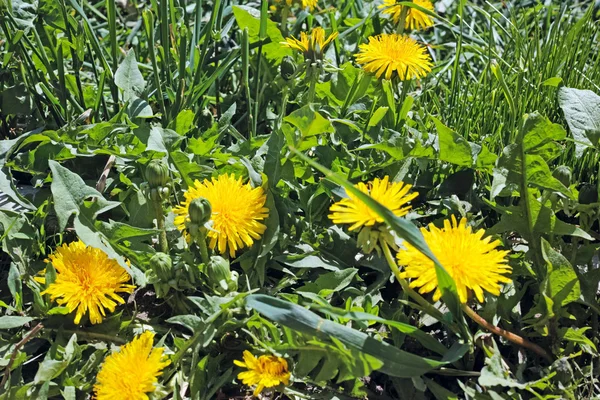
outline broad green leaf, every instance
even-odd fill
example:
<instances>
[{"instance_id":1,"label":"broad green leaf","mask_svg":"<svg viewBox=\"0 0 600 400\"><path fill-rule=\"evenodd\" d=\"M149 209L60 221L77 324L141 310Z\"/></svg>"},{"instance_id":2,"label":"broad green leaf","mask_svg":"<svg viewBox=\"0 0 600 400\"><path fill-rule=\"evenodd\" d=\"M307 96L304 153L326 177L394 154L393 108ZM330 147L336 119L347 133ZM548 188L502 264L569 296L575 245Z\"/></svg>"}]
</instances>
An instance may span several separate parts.
<instances>
[{"instance_id":1,"label":"broad green leaf","mask_svg":"<svg viewBox=\"0 0 600 400\"><path fill-rule=\"evenodd\" d=\"M585 336L585 332L593 328L590 327L586 327L578 329L570 327L562 329L565 332L561 334L563 340L566 340L581 345L582 348L588 347L588 350L592 350L597 353L597 348L595 344L589 338Z\"/></svg>"},{"instance_id":2,"label":"broad green leaf","mask_svg":"<svg viewBox=\"0 0 600 400\"><path fill-rule=\"evenodd\" d=\"M566 258L561 254L552 248L549 242L542 238L542 255L547 264L546 293L553 300L555 307L565 306L574 301L578 300L581 294L580 287L580 283L576 272Z\"/></svg>"},{"instance_id":3,"label":"broad green leaf","mask_svg":"<svg viewBox=\"0 0 600 400\"><path fill-rule=\"evenodd\" d=\"M432 117L438 133L439 143L439 154L440 160L461 166L466 166L471 167L473 164L473 159L470 145L467 140L444 125L441 121L434 117Z\"/></svg>"},{"instance_id":4,"label":"broad green leaf","mask_svg":"<svg viewBox=\"0 0 600 400\"><path fill-rule=\"evenodd\" d=\"M387 107L380 107L374 111L369 120L368 125L369 128L376 126L385 116L387 112L390 109Z\"/></svg>"},{"instance_id":5,"label":"broad green leaf","mask_svg":"<svg viewBox=\"0 0 600 400\"><path fill-rule=\"evenodd\" d=\"M313 136L325 133L331 133L335 131L330 121L322 116L318 111L314 111L310 105L306 105L299 109L296 110L286 117L283 120L294 126L300 131L302 138Z\"/></svg>"},{"instance_id":6,"label":"broad green leaf","mask_svg":"<svg viewBox=\"0 0 600 400\"><path fill-rule=\"evenodd\" d=\"M557 218L552 210L543 204L536 198L534 189L530 189L528 194L534 233L541 235L545 235L550 234L575 236L583 238L587 240L594 240L589 234L580 228L574 225L566 223ZM503 208L501 207L495 207L502 215L499 223L486 230L489 234L493 234L518 231L528 238L528 226L524 208L521 201L520 205Z\"/></svg>"},{"instance_id":7,"label":"broad green leaf","mask_svg":"<svg viewBox=\"0 0 600 400\"><path fill-rule=\"evenodd\" d=\"M534 113L527 116L523 126L523 143L513 143L505 147L494 171L494 180L492 184L492 197L500 194L506 189L518 189L522 183L523 162L522 157L523 151L525 155L525 167L527 183L542 189L546 189L561 193L570 198L574 197L573 193L553 176L547 163L560 154L560 147L555 140L564 140L566 133L563 128L556 124L551 123L548 119Z\"/></svg>"},{"instance_id":8,"label":"broad green leaf","mask_svg":"<svg viewBox=\"0 0 600 400\"><path fill-rule=\"evenodd\" d=\"M575 141L576 147L576 157L581 157L586 147L597 146L600 139L600 96L589 90L582 90L571 88L561 87L558 93L558 100Z\"/></svg>"},{"instance_id":9,"label":"broad green leaf","mask_svg":"<svg viewBox=\"0 0 600 400\"><path fill-rule=\"evenodd\" d=\"M194 124L195 113L191 109L187 109L179 112L175 119L169 123L168 127L176 132L180 135L184 135L190 131L193 128Z\"/></svg>"},{"instance_id":10,"label":"broad green leaf","mask_svg":"<svg viewBox=\"0 0 600 400\"><path fill-rule=\"evenodd\" d=\"M366 321L379 322L396 329L400 332L416 339L425 347L441 355L444 355L448 353L448 349L430 335L411 325L397 321L388 320L375 315L363 312L349 311L329 306L315 306L316 309L328 315L332 315L336 317L356 321ZM468 346L464 346L464 352L468 351ZM457 361L463 355L459 355L456 359ZM449 361L455 361L452 360L445 359Z\"/></svg>"},{"instance_id":11,"label":"broad green leaf","mask_svg":"<svg viewBox=\"0 0 600 400\"><path fill-rule=\"evenodd\" d=\"M62 374L62 372L69 366L69 361L65 360L45 360L40 363L36 374L34 378L34 383L38 384L42 382L50 381L55 378Z\"/></svg>"},{"instance_id":12,"label":"broad green leaf","mask_svg":"<svg viewBox=\"0 0 600 400\"><path fill-rule=\"evenodd\" d=\"M123 90L123 100L126 102L131 102L138 98L143 91L146 85L146 83L138 67L134 49L130 49L115 73L115 82L116 86Z\"/></svg>"},{"instance_id":13,"label":"broad green leaf","mask_svg":"<svg viewBox=\"0 0 600 400\"><path fill-rule=\"evenodd\" d=\"M362 352L372 356L383 362L381 371L392 376L405 377L415 377L447 364L443 361L438 361L419 356L400 350L393 346L375 339L362 332L322 318L305 308L287 301L264 295L249 295L246 304L268 318L284 326L296 331L324 339L334 338L348 347Z\"/></svg>"},{"instance_id":14,"label":"broad green leaf","mask_svg":"<svg viewBox=\"0 0 600 400\"><path fill-rule=\"evenodd\" d=\"M241 31L247 28L251 45L262 40L260 36L261 24L261 15L260 11L253 7L242 5L238 6L236 4L233 8L233 13ZM281 45L284 39L276 23L267 18L263 23L266 22L266 33L271 43L264 44L262 48L265 56L269 61L273 61L278 64L287 55L292 55L292 50Z\"/></svg>"},{"instance_id":15,"label":"broad green leaf","mask_svg":"<svg viewBox=\"0 0 600 400\"><path fill-rule=\"evenodd\" d=\"M268 140L265 144L267 151L266 158L265 156L264 172L268 178L268 183L271 188L275 188L280 180L282 167L281 160L281 152L285 143L285 140L281 132L276 131L272 132Z\"/></svg>"},{"instance_id":16,"label":"broad green leaf","mask_svg":"<svg viewBox=\"0 0 600 400\"><path fill-rule=\"evenodd\" d=\"M34 320L34 319L30 317L18 316L0 316L0 330L12 329L20 327Z\"/></svg>"},{"instance_id":17,"label":"broad green leaf","mask_svg":"<svg viewBox=\"0 0 600 400\"><path fill-rule=\"evenodd\" d=\"M49 165L52 172L53 182L52 180L51 190L55 200L54 205L59 224L59 230L64 231L70 219L73 215L78 216L83 202L91 198L95 199L96 208L97 212L94 216L119 206L119 202L112 202L107 200L96 190L86 185L82 179L76 174L63 167L56 161L50 160Z\"/></svg>"},{"instance_id":18,"label":"broad green leaf","mask_svg":"<svg viewBox=\"0 0 600 400\"><path fill-rule=\"evenodd\" d=\"M193 181L197 179L201 181L210 176L211 170L208 166L202 165L196 162L192 161L193 155L189 155L179 150L176 150L170 153L170 157L173 163L179 172L186 188L187 187L193 186Z\"/></svg>"},{"instance_id":19,"label":"broad green leaf","mask_svg":"<svg viewBox=\"0 0 600 400\"><path fill-rule=\"evenodd\" d=\"M344 269L323 274L317 278L315 282L309 282L295 291L300 292L304 292L302 291L317 293L322 296L325 297L335 292L341 291L349 285L358 271L356 268L348 268Z\"/></svg>"}]
</instances>

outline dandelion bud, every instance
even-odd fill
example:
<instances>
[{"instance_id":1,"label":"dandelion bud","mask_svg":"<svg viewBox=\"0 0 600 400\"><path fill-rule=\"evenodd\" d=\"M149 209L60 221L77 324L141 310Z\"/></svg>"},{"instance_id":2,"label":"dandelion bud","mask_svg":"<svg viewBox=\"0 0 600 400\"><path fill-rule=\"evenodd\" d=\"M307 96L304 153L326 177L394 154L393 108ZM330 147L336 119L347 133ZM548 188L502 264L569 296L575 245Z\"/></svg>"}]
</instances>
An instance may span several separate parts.
<instances>
[{"instance_id":1,"label":"dandelion bud","mask_svg":"<svg viewBox=\"0 0 600 400\"><path fill-rule=\"evenodd\" d=\"M552 173L553 177L560 181L565 187L569 187L571 182L572 174L570 168L566 166L562 165L563 166L558 166Z\"/></svg>"},{"instance_id":2,"label":"dandelion bud","mask_svg":"<svg viewBox=\"0 0 600 400\"><path fill-rule=\"evenodd\" d=\"M165 186L168 182L169 178L169 170L167 164L160 160L153 160L149 162L146 168L146 177L150 188L156 188Z\"/></svg>"},{"instance_id":3,"label":"dandelion bud","mask_svg":"<svg viewBox=\"0 0 600 400\"><path fill-rule=\"evenodd\" d=\"M592 184L586 183L581 188L579 192L578 201L581 204L590 204L598 202L598 197L597 186Z\"/></svg>"},{"instance_id":4,"label":"dandelion bud","mask_svg":"<svg viewBox=\"0 0 600 400\"><path fill-rule=\"evenodd\" d=\"M189 216L192 223L198 226L202 226L210 220L212 212L211 204L206 198L200 197L192 200L189 206Z\"/></svg>"},{"instance_id":5,"label":"dandelion bud","mask_svg":"<svg viewBox=\"0 0 600 400\"><path fill-rule=\"evenodd\" d=\"M222 294L227 292L229 289L229 283L231 280L231 275L229 261L222 257L218 256L212 256L206 267L206 274L208 278L208 284L217 292ZM237 283L236 285L235 284L237 290Z\"/></svg>"},{"instance_id":6,"label":"dandelion bud","mask_svg":"<svg viewBox=\"0 0 600 400\"><path fill-rule=\"evenodd\" d=\"M173 278L173 273L172 262L170 256L164 253L158 252L149 260L150 267L154 272L158 279L163 282L167 282Z\"/></svg>"},{"instance_id":7,"label":"dandelion bud","mask_svg":"<svg viewBox=\"0 0 600 400\"><path fill-rule=\"evenodd\" d=\"M280 70L282 78L287 81L288 79L289 81L296 71L297 66L293 58L289 56L285 56L287 57L284 57L280 66Z\"/></svg>"}]
</instances>

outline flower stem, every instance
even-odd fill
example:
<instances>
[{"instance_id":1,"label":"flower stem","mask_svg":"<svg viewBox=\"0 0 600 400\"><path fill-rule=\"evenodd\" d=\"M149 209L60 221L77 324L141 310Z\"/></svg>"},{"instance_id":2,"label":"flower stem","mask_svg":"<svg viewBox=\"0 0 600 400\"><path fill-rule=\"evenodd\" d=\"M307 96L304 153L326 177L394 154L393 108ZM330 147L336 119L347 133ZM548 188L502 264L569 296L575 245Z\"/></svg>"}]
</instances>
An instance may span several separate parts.
<instances>
[{"instance_id":1,"label":"flower stem","mask_svg":"<svg viewBox=\"0 0 600 400\"><path fill-rule=\"evenodd\" d=\"M152 198L152 201L157 222L157 227L159 231L159 243L160 251L166 254L169 254L168 244L165 227L165 222L163 210L162 205L160 198Z\"/></svg>"},{"instance_id":2,"label":"flower stem","mask_svg":"<svg viewBox=\"0 0 600 400\"><path fill-rule=\"evenodd\" d=\"M199 247L200 251L201 258L204 264L208 264L209 260L208 252L206 242L206 228L203 227L199 230L199 234L196 242Z\"/></svg>"},{"instance_id":3,"label":"flower stem","mask_svg":"<svg viewBox=\"0 0 600 400\"><path fill-rule=\"evenodd\" d=\"M118 344L122 345L128 343L125 339L118 337L106 334L94 332L90 332L78 330L70 330L64 329L59 332L68 334L76 334L78 338L81 338L90 340L109 341ZM46 328L49 330L58 332L60 331L58 329Z\"/></svg>"},{"instance_id":4,"label":"flower stem","mask_svg":"<svg viewBox=\"0 0 600 400\"><path fill-rule=\"evenodd\" d=\"M380 240L381 246L389 266L405 293L421 306L424 311L441 322L445 322L444 315L430 303L414 290L410 288L407 281L400 276L400 271L391 254L388 244L384 241ZM455 333L461 332L455 325L449 325L450 329Z\"/></svg>"},{"instance_id":5,"label":"flower stem","mask_svg":"<svg viewBox=\"0 0 600 400\"><path fill-rule=\"evenodd\" d=\"M513 333L493 325L487 321L468 306L466 304L462 304L462 311L466 314L479 325L487 330L500 336L522 347L529 349L542 357L548 361L553 362L552 358L548 352L538 345L533 343L522 337Z\"/></svg>"}]
</instances>

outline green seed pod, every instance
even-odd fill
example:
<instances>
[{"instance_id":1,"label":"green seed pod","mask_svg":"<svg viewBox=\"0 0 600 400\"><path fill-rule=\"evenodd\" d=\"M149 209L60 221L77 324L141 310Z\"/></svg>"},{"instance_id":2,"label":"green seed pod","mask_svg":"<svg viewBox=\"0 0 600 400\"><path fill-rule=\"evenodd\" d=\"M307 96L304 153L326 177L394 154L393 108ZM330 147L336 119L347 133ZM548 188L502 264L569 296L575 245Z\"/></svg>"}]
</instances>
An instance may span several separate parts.
<instances>
[{"instance_id":1,"label":"green seed pod","mask_svg":"<svg viewBox=\"0 0 600 400\"><path fill-rule=\"evenodd\" d=\"M169 180L169 169L167 164L160 160L153 160L148 163L146 170L146 177L150 188L156 188L165 186Z\"/></svg>"},{"instance_id":2,"label":"green seed pod","mask_svg":"<svg viewBox=\"0 0 600 400\"><path fill-rule=\"evenodd\" d=\"M210 220L212 214L212 210L210 202L205 198L201 197L195 199L190 203L188 213L189 211L189 216L192 223L201 226Z\"/></svg>"},{"instance_id":3,"label":"green seed pod","mask_svg":"<svg viewBox=\"0 0 600 400\"><path fill-rule=\"evenodd\" d=\"M562 165L556 168L552 173L553 177L560 181L564 186L568 188L569 187L571 183L572 173L569 167Z\"/></svg>"},{"instance_id":4,"label":"green seed pod","mask_svg":"<svg viewBox=\"0 0 600 400\"><path fill-rule=\"evenodd\" d=\"M229 261L219 256L213 256L210 260L206 266L206 274L208 278L208 283L216 292L221 293L227 292L231 275Z\"/></svg>"},{"instance_id":5,"label":"green seed pod","mask_svg":"<svg viewBox=\"0 0 600 400\"><path fill-rule=\"evenodd\" d=\"M169 255L159 252L154 254L149 262L151 270L152 269L159 280L166 283L173 278L174 273L172 266L172 261Z\"/></svg>"},{"instance_id":6,"label":"green seed pod","mask_svg":"<svg viewBox=\"0 0 600 400\"><path fill-rule=\"evenodd\" d=\"M290 80L291 78L295 73L297 68L296 64L294 60L291 56L285 56L282 61L280 68L281 75L285 81Z\"/></svg>"},{"instance_id":7,"label":"green seed pod","mask_svg":"<svg viewBox=\"0 0 600 400\"><path fill-rule=\"evenodd\" d=\"M598 202L598 197L597 186L593 184L585 183L581 188L579 192L578 201L581 204L589 204Z\"/></svg>"}]
</instances>

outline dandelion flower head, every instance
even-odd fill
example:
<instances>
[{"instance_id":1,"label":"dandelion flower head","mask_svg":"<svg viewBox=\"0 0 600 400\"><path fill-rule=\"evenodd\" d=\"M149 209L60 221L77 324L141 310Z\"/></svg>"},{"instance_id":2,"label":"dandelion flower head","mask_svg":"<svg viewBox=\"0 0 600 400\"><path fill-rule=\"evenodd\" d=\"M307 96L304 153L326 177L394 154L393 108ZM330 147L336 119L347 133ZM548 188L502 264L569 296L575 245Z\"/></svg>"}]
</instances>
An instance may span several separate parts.
<instances>
[{"instance_id":1,"label":"dandelion flower head","mask_svg":"<svg viewBox=\"0 0 600 400\"><path fill-rule=\"evenodd\" d=\"M126 270L119 265L117 261L109 258L102 250L87 246L81 241L76 241L59 247L49 256L49 260L56 271L56 280L41 293L50 295L51 300L56 301L59 305L66 306L70 312L76 311L74 322L78 324L88 311L91 324L99 324L106 315L106 309L113 313L118 303L123 305L124 301L117 293L132 293L136 286L127 283L131 279ZM45 284L45 278L36 279Z\"/></svg>"},{"instance_id":2,"label":"dandelion flower head","mask_svg":"<svg viewBox=\"0 0 600 400\"><path fill-rule=\"evenodd\" d=\"M153 348L153 333L146 331L121 347L119 351L111 354L106 358L97 376L97 380L94 387L95 399L100 400L112 400L116 399L131 400L150 400L147 394L155 391L158 378L162 373L163 369L171 363L163 357L164 348Z\"/></svg>"},{"instance_id":3,"label":"dandelion flower head","mask_svg":"<svg viewBox=\"0 0 600 400\"><path fill-rule=\"evenodd\" d=\"M512 281L504 275L510 273L511 268L507 263L506 257L509 251L496 250L501 243L497 240L492 241L490 236L483 238L485 231L481 229L474 233L467 223L466 218L462 218L459 224L454 216L450 220L445 220L443 228L437 228L431 223L427 229L421 228L422 233L427 244L435 256L448 272L456 284L460 301L467 303L469 291L473 291L479 302L484 302L484 290L496 296L500 294L501 284ZM404 242L405 249L401 249L397 254L398 264L405 267L400 276L404 279L411 279L410 288L420 288L419 293L428 293L435 290L434 297L436 301L442 296L438 286L437 276L433 261L409 244Z\"/></svg>"},{"instance_id":4,"label":"dandelion flower head","mask_svg":"<svg viewBox=\"0 0 600 400\"><path fill-rule=\"evenodd\" d=\"M431 58L427 51L426 47L418 43L411 37L401 35L395 34L383 34L373 37L369 37L369 42L359 45L360 52L356 57L356 61L361 64L364 70L375 74L377 78L384 77L389 80L394 76L398 76L400 80L407 80L425 77L427 73L431 72L432 64Z\"/></svg>"},{"instance_id":5,"label":"dandelion flower head","mask_svg":"<svg viewBox=\"0 0 600 400\"><path fill-rule=\"evenodd\" d=\"M405 27L412 30L417 29L425 29L433 25L433 20L431 16L416 8L408 7L406 14ZM382 9L382 14L391 16L394 23L398 24L405 6L400 5L397 0L384 0L382 5L377 8ZM413 3L421 7L430 11L434 11L434 7L431 1L427 0L413 0Z\"/></svg>"},{"instance_id":6,"label":"dandelion flower head","mask_svg":"<svg viewBox=\"0 0 600 400\"><path fill-rule=\"evenodd\" d=\"M286 47L294 49L304 54L305 58L311 60L322 59L325 49L328 45L330 43L337 38L339 32L334 32L326 37L325 30L321 27L315 27L309 35L305 32L301 32L299 40L293 37L288 38L283 42L281 44Z\"/></svg>"},{"instance_id":7,"label":"dandelion flower head","mask_svg":"<svg viewBox=\"0 0 600 400\"><path fill-rule=\"evenodd\" d=\"M417 192L409 193L412 187L411 185L400 182L389 182L389 176L386 176L382 179L377 178L373 181L366 184L361 182L354 186L362 192L368 194L374 199L391 210L395 215L400 217L406 215L411 208L409 202L418 196ZM350 193L348 193L349 198L344 198L333 204L330 208L329 218L336 224L351 224L349 230L353 231L365 226L369 227L379 223L384 223L383 219L379 215L360 200Z\"/></svg>"},{"instance_id":8,"label":"dandelion flower head","mask_svg":"<svg viewBox=\"0 0 600 400\"><path fill-rule=\"evenodd\" d=\"M233 364L248 369L238 374L238 378L246 385L251 386L257 385L253 396L258 396L264 388L268 388L277 386L281 384L288 385L290 377L287 361L279 357L268 355L262 355L257 358L253 354L246 350L243 354L243 361L235 360Z\"/></svg>"},{"instance_id":9,"label":"dandelion flower head","mask_svg":"<svg viewBox=\"0 0 600 400\"><path fill-rule=\"evenodd\" d=\"M236 251L245 247L250 247L265 232L266 227L261 221L268 217L269 209L265 207L266 195L261 187L254 188L248 183L243 185L242 178L235 178L234 174L224 174L214 178L201 182L197 180L184 194L184 201L178 206L174 208L175 218L174 222L179 230L186 232L186 222L189 222L189 206L193 199L204 197L211 203L212 212L209 224L211 225L207 233L210 249L216 249L222 254L229 252L230 257L235 257Z\"/></svg>"}]
</instances>

